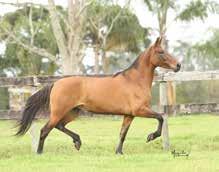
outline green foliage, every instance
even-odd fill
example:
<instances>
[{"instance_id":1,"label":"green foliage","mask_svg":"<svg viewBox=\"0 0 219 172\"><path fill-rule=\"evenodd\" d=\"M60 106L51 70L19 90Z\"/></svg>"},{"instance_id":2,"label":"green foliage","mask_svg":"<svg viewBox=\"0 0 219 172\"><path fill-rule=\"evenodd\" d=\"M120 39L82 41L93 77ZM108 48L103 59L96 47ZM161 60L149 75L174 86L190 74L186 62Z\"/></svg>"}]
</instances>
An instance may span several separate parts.
<instances>
[{"instance_id":1,"label":"green foliage","mask_svg":"<svg viewBox=\"0 0 219 172\"><path fill-rule=\"evenodd\" d=\"M145 3L150 11L156 14L158 19L160 32L166 32L165 27L168 15L167 14L170 9L174 10L176 12L176 16L174 18L175 20L179 20L189 22L193 20L198 19L204 20L210 13L214 13L218 14L219 12L219 5L217 1L209 0L192 0L187 4L185 8L182 8L178 3L177 5L177 1L169 0L153 0L155 1L144 0Z\"/></svg>"},{"instance_id":2,"label":"green foliage","mask_svg":"<svg viewBox=\"0 0 219 172\"><path fill-rule=\"evenodd\" d=\"M136 16L132 13L128 7L126 6L122 8L118 5L116 5L110 1L102 1L96 0L87 10L87 20L88 20L86 32L88 37L92 40L93 44L100 49L98 52L102 52L104 55L106 51L111 53L110 57L108 56L106 61L105 55L102 56L103 71L109 73L113 73L119 70L123 69L126 64L136 58L137 54L142 51L142 47L146 47L150 44L150 40L147 37L148 33L148 29L145 29L141 27ZM126 54L127 52L132 53L132 59L130 59L130 56ZM109 63L105 62L109 59Z\"/></svg>"},{"instance_id":3,"label":"green foliage","mask_svg":"<svg viewBox=\"0 0 219 172\"><path fill-rule=\"evenodd\" d=\"M134 15L127 11L125 12L127 13L123 12L121 16L115 24L115 26L109 36L109 41L113 39L112 44L117 43L115 44L120 44L120 45L124 43L128 45L127 46L126 50L129 51L139 52L138 41L139 41L143 38L144 38L145 35L144 31L139 24L137 19ZM110 14L107 19L106 17L106 22L109 21L109 23L112 22L113 19Z\"/></svg>"},{"instance_id":4,"label":"green foliage","mask_svg":"<svg viewBox=\"0 0 219 172\"><path fill-rule=\"evenodd\" d=\"M146 143L147 134L154 131L157 126L157 121L153 119L135 118L129 130L124 146L124 156L115 155L114 151L118 140L122 119L116 120L112 117L98 118L93 117L80 119L71 123L68 128L80 134L82 141L82 146L80 152L73 147L72 139L68 136L55 129L49 135L45 143L44 153L39 156L31 151L31 138L29 133L22 137L13 137L14 132L12 129L15 123L12 121L0 121L0 172L15 172L26 171L30 172L34 171L47 172L63 172L67 171L84 172L136 172L157 172L161 171L166 172L216 172L219 168L219 124L219 119L217 116L203 115L187 116L171 118L168 119L170 136L171 150L184 151L190 152L189 158L183 157L178 157L174 158L170 152L162 150L162 139L160 138L150 143ZM47 121L37 121L36 126L38 131Z\"/></svg>"},{"instance_id":5,"label":"green foliage","mask_svg":"<svg viewBox=\"0 0 219 172\"><path fill-rule=\"evenodd\" d=\"M197 43L193 45L190 44L185 42L179 41L179 45L177 47L176 46L174 51L177 56L183 56L184 58L182 64L183 62L183 70L198 70L202 71L209 70L217 70L219 67L219 48L218 50L219 44L219 29L214 29L213 32L212 36L207 40L202 42Z\"/></svg>"},{"instance_id":6,"label":"green foliage","mask_svg":"<svg viewBox=\"0 0 219 172\"><path fill-rule=\"evenodd\" d=\"M206 58L211 58L212 60L215 59L219 60L219 48L218 50L219 44L219 29L215 29L214 31L213 29L213 33L209 40L207 40L202 43L197 43L193 48L197 51L198 51ZM216 68L219 68L219 66L216 66ZM214 63L213 60L212 62Z\"/></svg>"},{"instance_id":7,"label":"green foliage","mask_svg":"<svg viewBox=\"0 0 219 172\"><path fill-rule=\"evenodd\" d=\"M153 9L152 5L150 0L144 0L144 1L146 4L149 10L152 11Z\"/></svg>"},{"instance_id":8,"label":"green foliage","mask_svg":"<svg viewBox=\"0 0 219 172\"><path fill-rule=\"evenodd\" d=\"M188 3L184 9L179 6L176 1L170 0L160 0L150 1L146 0L143 2L145 2L149 10L153 12L158 13L163 10L168 10L171 9L175 10L177 14L176 20L177 19L179 19L183 21L191 21L195 19L200 19L204 20L207 16L208 18L209 13L219 13L219 5L217 1L209 0L192 0ZM165 5L167 4L167 8L165 9Z\"/></svg>"},{"instance_id":9,"label":"green foliage","mask_svg":"<svg viewBox=\"0 0 219 172\"><path fill-rule=\"evenodd\" d=\"M213 1L208 1L194 0L196 1L192 1L188 4L187 5L185 9L179 14L178 19L182 20L183 21L190 21L196 19L194 18L198 18L202 20L203 20L207 17L208 17L209 12L212 13L219 13L219 4L217 2Z\"/></svg>"},{"instance_id":10,"label":"green foliage","mask_svg":"<svg viewBox=\"0 0 219 172\"><path fill-rule=\"evenodd\" d=\"M14 12L6 13L1 20L1 26L0 31L1 33L0 38L1 42L5 42L6 49L4 54L0 57L0 64L1 70L8 71L13 71L15 75L22 75L53 74L57 68L55 62L50 61L44 65L42 62L43 57L39 56L28 51L22 46L15 41L15 40L10 37L10 33L14 34L18 40L27 45L39 47L44 49L52 54L57 54L58 50L55 39L51 30L49 15L47 10L43 8L28 7L24 7L19 9ZM30 10L32 10L32 23L34 30L34 35L31 31L30 23L29 18Z\"/></svg>"},{"instance_id":11,"label":"green foliage","mask_svg":"<svg viewBox=\"0 0 219 172\"><path fill-rule=\"evenodd\" d=\"M9 33L5 33L5 29L11 32L21 41L25 44L30 45L32 41L34 47L35 46L44 49L52 54L58 54L58 50L55 38L54 37L50 23L49 12L44 8L38 8L26 6L17 10L14 12L8 13L1 18L0 38L1 42L6 41L6 50L4 54L0 56L0 66L1 72L10 71L15 75L49 74L53 74L56 69L57 71L57 66L54 62L50 61L46 64L42 62L43 57L34 54L25 49L10 37ZM121 12L121 16L116 20L108 37L105 49L108 51L122 52L126 51L139 52L140 48L143 44L148 45L149 40L145 38L148 33L146 29L144 29L139 25L138 20L127 8L122 10L120 6L116 5L110 1L97 1L88 6L86 13L89 20L90 18L97 25L98 29L94 28L88 20L84 28L82 35L89 35L96 45L99 40L98 39L99 28L106 26L109 28L117 14ZM68 37L67 32L67 28L63 19L63 18L67 18L67 11L58 6L57 8L61 21L61 25L66 37ZM30 11L32 14L32 20L33 28L37 31L34 35L34 42L32 36L29 18Z\"/></svg>"},{"instance_id":12,"label":"green foliage","mask_svg":"<svg viewBox=\"0 0 219 172\"><path fill-rule=\"evenodd\" d=\"M87 12L89 20L93 22L93 26L91 23L88 26L88 33L90 33L90 36L95 44L99 42L98 38L99 30L102 27L106 27L109 29L116 16L120 13L121 13L117 20L114 22L113 27L110 33L109 34L106 44L106 50L115 51L129 51L138 52L139 50L139 42L145 41L144 40L147 34L147 30L142 28L138 22L138 21L137 17L133 14L132 14L128 8L124 9L121 9L120 5L106 4L102 4L97 1L96 2L92 4L90 8L88 8ZM94 27L95 24L97 28Z\"/></svg>"},{"instance_id":13,"label":"green foliage","mask_svg":"<svg viewBox=\"0 0 219 172\"><path fill-rule=\"evenodd\" d=\"M153 12L158 13L158 11L163 10L165 7L167 3L168 8L176 9L176 2L173 0L153 0L155 1L144 0L144 1L146 4L149 10Z\"/></svg>"},{"instance_id":14,"label":"green foliage","mask_svg":"<svg viewBox=\"0 0 219 172\"><path fill-rule=\"evenodd\" d=\"M195 103L205 103L210 102L209 99L210 99L209 94L208 83L204 81L197 81L195 82L181 82L176 88L176 92L177 104ZM201 93L203 94L200 94Z\"/></svg>"}]
</instances>

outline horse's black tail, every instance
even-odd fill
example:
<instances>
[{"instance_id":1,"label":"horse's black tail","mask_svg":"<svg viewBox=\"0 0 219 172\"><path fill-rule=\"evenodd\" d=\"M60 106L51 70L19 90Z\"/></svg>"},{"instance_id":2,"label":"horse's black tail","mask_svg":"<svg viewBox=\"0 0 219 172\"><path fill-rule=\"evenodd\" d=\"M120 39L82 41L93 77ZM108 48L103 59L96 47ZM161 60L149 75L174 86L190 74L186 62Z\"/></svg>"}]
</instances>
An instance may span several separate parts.
<instances>
[{"instance_id":1,"label":"horse's black tail","mask_svg":"<svg viewBox=\"0 0 219 172\"><path fill-rule=\"evenodd\" d=\"M50 96L51 91L53 86L53 84L51 85L45 86L45 87L41 89L37 92L28 98L22 114L22 117L18 122L19 129L15 135L16 135L20 136L25 134L28 130L30 128L31 124L35 117L38 111L39 113L41 110L45 110L49 108Z\"/></svg>"}]
</instances>

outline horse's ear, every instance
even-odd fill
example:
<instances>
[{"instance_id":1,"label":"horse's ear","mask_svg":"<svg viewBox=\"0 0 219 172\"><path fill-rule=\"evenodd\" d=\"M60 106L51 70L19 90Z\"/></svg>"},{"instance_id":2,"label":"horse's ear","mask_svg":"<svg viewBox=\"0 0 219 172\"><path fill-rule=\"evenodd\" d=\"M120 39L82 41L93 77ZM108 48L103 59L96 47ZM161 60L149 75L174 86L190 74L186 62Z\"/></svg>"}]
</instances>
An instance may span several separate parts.
<instances>
[{"instance_id":1,"label":"horse's ear","mask_svg":"<svg viewBox=\"0 0 219 172\"><path fill-rule=\"evenodd\" d=\"M154 45L156 46L159 45L159 41L160 37L157 37L156 41Z\"/></svg>"},{"instance_id":2,"label":"horse's ear","mask_svg":"<svg viewBox=\"0 0 219 172\"><path fill-rule=\"evenodd\" d=\"M161 45L163 39L162 35L159 40L159 45Z\"/></svg>"},{"instance_id":3,"label":"horse's ear","mask_svg":"<svg viewBox=\"0 0 219 172\"><path fill-rule=\"evenodd\" d=\"M157 46L161 45L162 39L162 37L157 37L155 44L155 46Z\"/></svg>"}]
</instances>

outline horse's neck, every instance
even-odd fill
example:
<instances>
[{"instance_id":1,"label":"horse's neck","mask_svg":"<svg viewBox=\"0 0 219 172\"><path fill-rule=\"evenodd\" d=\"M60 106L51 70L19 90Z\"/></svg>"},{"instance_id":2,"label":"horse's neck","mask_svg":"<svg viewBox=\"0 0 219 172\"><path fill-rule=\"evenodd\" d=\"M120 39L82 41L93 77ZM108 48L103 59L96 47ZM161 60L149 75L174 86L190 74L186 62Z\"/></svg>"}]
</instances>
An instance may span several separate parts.
<instances>
[{"instance_id":1,"label":"horse's neck","mask_svg":"<svg viewBox=\"0 0 219 172\"><path fill-rule=\"evenodd\" d=\"M144 52L136 61L137 65L135 65L135 67L130 68L130 70L129 74L131 78L137 82L140 82L148 88L151 88L153 80L154 72L155 68L150 62L150 54L148 52Z\"/></svg>"}]
</instances>

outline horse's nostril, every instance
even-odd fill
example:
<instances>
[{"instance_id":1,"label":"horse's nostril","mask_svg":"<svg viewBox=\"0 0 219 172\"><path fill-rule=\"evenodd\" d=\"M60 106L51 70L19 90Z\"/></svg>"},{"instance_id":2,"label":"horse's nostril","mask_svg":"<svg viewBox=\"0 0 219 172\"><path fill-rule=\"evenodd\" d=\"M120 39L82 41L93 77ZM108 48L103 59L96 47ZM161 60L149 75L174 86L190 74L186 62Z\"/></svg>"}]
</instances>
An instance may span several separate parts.
<instances>
[{"instance_id":1,"label":"horse's nostril","mask_svg":"<svg viewBox=\"0 0 219 172\"><path fill-rule=\"evenodd\" d=\"M180 70L181 66L181 64L179 63L177 63L176 68L175 67L174 72L178 72Z\"/></svg>"},{"instance_id":2,"label":"horse's nostril","mask_svg":"<svg viewBox=\"0 0 219 172\"><path fill-rule=\"evenodd\" d=\"M181 64L179 62L177 65L177 69L180 69L181 68Z\"/></svg>"}]
</instances>

